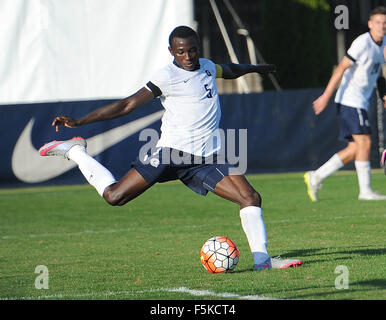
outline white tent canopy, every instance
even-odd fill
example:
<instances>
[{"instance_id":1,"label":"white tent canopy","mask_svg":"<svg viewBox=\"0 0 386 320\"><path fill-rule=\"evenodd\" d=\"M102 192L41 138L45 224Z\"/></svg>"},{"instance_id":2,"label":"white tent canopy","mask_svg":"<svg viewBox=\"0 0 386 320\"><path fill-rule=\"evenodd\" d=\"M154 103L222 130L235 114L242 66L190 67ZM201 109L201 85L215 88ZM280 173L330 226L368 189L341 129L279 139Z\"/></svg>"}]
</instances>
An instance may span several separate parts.
<instances>
[{"instance_id":1,"label":"white tent canopy","mask_svg":"<svg viewBox=\"0 0 386 320\"><path fill-rule=\"evenodd\" d=\"M0 5L0 104L26 103L52 101L69 101L125 97L142 87L153 72L171 60L168 50L168 37L173 28L179 25L194 26L193 15L193 0L64 0L1 0Z\"/></svg>"}]
</instances>

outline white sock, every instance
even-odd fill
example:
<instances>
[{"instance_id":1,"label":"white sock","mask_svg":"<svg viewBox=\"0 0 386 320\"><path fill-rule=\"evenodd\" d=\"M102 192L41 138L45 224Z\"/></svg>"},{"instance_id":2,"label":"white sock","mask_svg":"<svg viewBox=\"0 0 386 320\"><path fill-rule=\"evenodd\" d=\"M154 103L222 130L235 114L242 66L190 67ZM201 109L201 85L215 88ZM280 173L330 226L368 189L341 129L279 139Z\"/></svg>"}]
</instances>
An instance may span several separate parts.
<instances>
[{"instance_id":1,"label":"white sock","mask_svg":"<svg viewBox=\"0 0 386 320\"><path fill-rule=\"evenodd\" d=\"M355 165L357 174L360 193L364 194L373 192L371 188L371 166L370 161L355 161Z\"/></svg>"},{"instance_id":2,"label":"white sock","mask_svg":"<svg viewBox=\"0 0 386 320\"><path fill-rule=\"evenodd\" d=\"M319 168L315 171L316 176L319 181L317 182L320 182L344 166L343 162L342 162L337 153L336 153L325 163Z\"/></svg>"},{"instance_id":3,"label":"white sock","mask_svg":"<svg viewBox=\"0 0 386 320\"><path fill-rule=\"evenodd\" d=\"M81 172L89 183L96 189L99 194L103 197L103 193L106 187L116 182L116 180L109 170L107 169L92 157L88 154L83 146L76 145L69 150L67 156L72 160L77 163L79 168Z\"/></svg>"},{"instance_id":4,"label":"white sock","mask_svg":"<svg viewBox=\"0 0 386 320\"><path fill-rule=\"evenodd\" d=\"M240 215L242 227L247 237L248 242L252 253L253 254L254 264L260 264L264 262L269 256L267 249L267 238L266 234L265 225L262 215L262 208L253 206L249 206L240 210Z\"/></svg>"}]
</instances>

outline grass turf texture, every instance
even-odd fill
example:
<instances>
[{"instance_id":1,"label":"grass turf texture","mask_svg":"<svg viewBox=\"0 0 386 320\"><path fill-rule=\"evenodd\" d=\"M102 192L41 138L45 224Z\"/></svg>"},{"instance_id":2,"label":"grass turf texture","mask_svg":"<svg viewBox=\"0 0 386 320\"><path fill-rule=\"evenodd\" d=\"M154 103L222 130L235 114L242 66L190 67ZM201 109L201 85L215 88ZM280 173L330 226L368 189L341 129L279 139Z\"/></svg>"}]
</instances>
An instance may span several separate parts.
<instances>
[{"instance_id":1,"label":"grass turf texture","mask_svg":"<svg viewBox=\"0 0 386 320\"><path fill-rule=\"evenodd\" d=\"M304 263L301 267L282 270L252 271L253 262L245 235L242 230L237 205L210 194L205 198L194 193L179 182L158 184L124 207L110 207L99 197L94 189L88 185L76 186L42 187L0 190L0 299L179 299L244 299L246 295L260 298L333 300L340 299L386 299L385 219L386 215L386 201L359 201L356 175L354 171L341 171L324 181L319 202L313 203L308 199L302 173L251 175L247 178L263 196L263 210L268 236L270 255L303 259ZM201 265L198 253L206 240L214 235L225 235L235 241L240 251L240 261L234 272L227 274L209 274ZM36 265L46 265L49 271L49 289L35 289ZM333 273L340 264L349 269L349 289L335 289L335 278L342 274ZM381 170L373 170L373 189L386 193L386 178ZM179 292L175 288L189 288Z\"/></svg>"}]
</instances>

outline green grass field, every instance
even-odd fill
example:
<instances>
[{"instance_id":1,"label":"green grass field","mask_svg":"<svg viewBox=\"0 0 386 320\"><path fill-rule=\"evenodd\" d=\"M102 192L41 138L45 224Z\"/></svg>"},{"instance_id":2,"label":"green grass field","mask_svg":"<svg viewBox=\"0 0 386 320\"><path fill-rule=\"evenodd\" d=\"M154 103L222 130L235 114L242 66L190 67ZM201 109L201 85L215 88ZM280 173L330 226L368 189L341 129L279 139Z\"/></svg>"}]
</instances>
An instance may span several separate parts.
<instances>
[{"instance_id":1,"label":"green grass field","mask_svg":"<svg viewBox=\"0 0 386 320\"><path fill-rule=\"evenodd\" d=\"M314 203L308 200L301 173L249 175L248 179L263 196L263 209L268 236L270 255L303 259L304 265L298 268L278 270L252 271L253 263L246 238L242 230L236 205L210 194L206 197L199 196L179 182L158 184L124 207L109 207L89 185L74 186L42 187L0 190L0 299L128 299L132 300L251 299L298 299L303 300L386 299L386 201L357 201L357 179L354 171L342 171L325 180L320 193L320 202ZM201 265L199 255L202 244L209 238L216 235L226 235L235 241L240 251L240 261L234 272L226 274L209 274ZM39 265L47 266L49 274L49 289L35 289L35 268ZM348 271L349 289L336 289L335 282L340 273L334 273L337 266L345 266ZM373 170L373 189L386 193L386 177L381 170Z\"/></svg>"}]
</instances>

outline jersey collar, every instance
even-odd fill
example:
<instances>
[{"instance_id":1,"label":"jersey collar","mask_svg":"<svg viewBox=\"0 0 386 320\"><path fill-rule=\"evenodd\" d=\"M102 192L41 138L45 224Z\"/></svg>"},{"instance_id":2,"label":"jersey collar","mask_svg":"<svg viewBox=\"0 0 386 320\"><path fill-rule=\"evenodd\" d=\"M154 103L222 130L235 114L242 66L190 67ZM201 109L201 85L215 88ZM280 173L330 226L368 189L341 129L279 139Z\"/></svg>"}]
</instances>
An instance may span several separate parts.
<instances>
[{"instance_id":1,"label":"jersey collar","mask_svg":"<svg viewBox=\"0 0 386 320\"><path fill-rule=\"evenodd\" d=\"M370 32L368 32L370 36L370 37L375 44L380 47L383 45L383 37L381 41L382 42L376 42L372 36Z\"/></svg>"}]
</instances>

